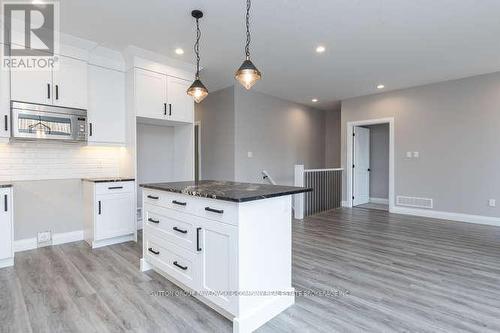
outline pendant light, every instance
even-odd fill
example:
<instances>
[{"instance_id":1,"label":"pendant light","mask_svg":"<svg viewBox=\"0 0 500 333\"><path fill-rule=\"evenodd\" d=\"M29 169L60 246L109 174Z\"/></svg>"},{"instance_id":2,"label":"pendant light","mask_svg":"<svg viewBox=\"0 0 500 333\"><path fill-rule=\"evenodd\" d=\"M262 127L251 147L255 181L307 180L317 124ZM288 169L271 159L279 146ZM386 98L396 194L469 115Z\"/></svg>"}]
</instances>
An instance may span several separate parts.
<instances>
[{"instance_id":1,"label":"pendant light","mask_svg":"<svg viewBox=\"0 0 500 333\"><path fill-rule=\"evenodd\" d=\"M188 87L187 94L192 96L196 103L200 103L208 94L208 90L200 80L199 78L200 66L200 59L199 44L201 36L201 32L199 26L199 19L203 17L203 12L199 10L193 10L191 14L196 20L196 41L194 47L196 58L196 73L195 80L189 88Z\"/></svg>"},{"instance_id":2,"label":"pendant light","mask_svg":"<svg viewBox=\"0 0 500 333\"><path fill-rule=\"evenodd\" d=\"M248 90L259 80L261 79L261 73L252 62L250 59L250 46L251 38L249 26L251 4L251 0L247 0L246 17L246 40L245 51L246 59L237 71L235 75L236 80L237 80Z\"/></svg>"}]
</instances>

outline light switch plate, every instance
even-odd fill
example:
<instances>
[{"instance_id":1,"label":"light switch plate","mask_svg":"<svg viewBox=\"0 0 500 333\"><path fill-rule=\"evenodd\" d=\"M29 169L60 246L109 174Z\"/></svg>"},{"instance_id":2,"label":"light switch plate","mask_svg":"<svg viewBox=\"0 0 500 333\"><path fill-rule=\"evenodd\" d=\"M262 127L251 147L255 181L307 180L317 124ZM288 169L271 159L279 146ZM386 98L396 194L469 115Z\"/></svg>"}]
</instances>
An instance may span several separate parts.
<instances>
[{"instance_id":1,"label":"light switch plate","mask_svg":"<svg viewBox=\"0 0 500 333\"><path fill-rule=\"evenodd\" d=\"M496 207L496 200L494 199L489 199L489 206L492 207Z\"/></svg>"},{"instance_id":2,"label":"light switch plate","mask_svg":"<svg viewBox=\"0 0 500 333\"><path fill-rule=\"evenodd\" d=\"M419 158L419 152L413 152L413 157L415 158Z\"/></svg>"},{"instance_id":3,"label":"light switch plate","mask_svg":"<svg viewBox=\"0 0 500 333\"><path fill-rule=\"evenodd\" d=\"M406 155L407 158L412 158L413 155L412 152L407 152Z\"/></svg>"},{"instance_id":4,"label":"light switch plate","mask_svg":"<svg viewBox=\"0 0 500 333\"><path fill-rule=\"evenodd\" d=\"M248 158L252 158L253 156L253 152L248 152L247 154Z\"/></svg>"}]
</instances>

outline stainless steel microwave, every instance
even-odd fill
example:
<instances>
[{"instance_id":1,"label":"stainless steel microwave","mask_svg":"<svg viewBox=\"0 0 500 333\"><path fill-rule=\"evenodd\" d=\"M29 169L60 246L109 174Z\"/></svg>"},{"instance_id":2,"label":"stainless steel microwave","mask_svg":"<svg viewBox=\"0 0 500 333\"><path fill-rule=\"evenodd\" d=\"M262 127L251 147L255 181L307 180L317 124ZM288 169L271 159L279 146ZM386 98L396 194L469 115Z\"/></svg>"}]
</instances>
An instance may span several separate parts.
<instances>
[{"instance_id":1,"label":"stainless steel microwave","mask_svg":"<svg viewBox=\"0 0 500 333\"><path fill-rule=\"evenodd\" d=\"M86 142L88 125L87 120L87 111L85 110L43 105L11 101L12 136L14 139L37 140L61 140L73 142Z\"/></svg>"}]
</instances>

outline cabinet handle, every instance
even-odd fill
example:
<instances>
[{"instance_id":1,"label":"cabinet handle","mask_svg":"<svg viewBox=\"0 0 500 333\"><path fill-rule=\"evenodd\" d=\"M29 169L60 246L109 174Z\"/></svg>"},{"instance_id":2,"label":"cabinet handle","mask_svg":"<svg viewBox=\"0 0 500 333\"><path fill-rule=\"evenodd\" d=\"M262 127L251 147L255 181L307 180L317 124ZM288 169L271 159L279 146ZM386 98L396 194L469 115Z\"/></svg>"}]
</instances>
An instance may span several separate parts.
<instances>
[{"instance_id":1,"label":"cabinet handle","mask_svg":"<svg viewBox=\"0 0 500 333\"><path fill-rule=\"evenodd\" d=\"M169 116L173 115L172 114L172 104L169 104Z\"/></svg>"},{"instance_id":2,"label":"cabinet handle","mask_svg":"<svg viewBox=\"0 0 500 333\"><path fill-rule=\"evenodd\" d=\"M187 234L188 231L187 230L183 230L176 227L173 227L173 230L183 234Z\"/></svg>"},{"instance_id":3,"label":"cabinet handle","mask_svg":"<svg viewBox=\"0 0 500 333\"><path fill-rule=\"evenodd\" d=\"M153 248L149 248L148 251L156 255L158 255L161 253L159 251L155 251Z\"/></svg>"},{"instance_id":4,"label":"cabinet handle","mask_svg":"<svg viewBox=\"0 0 500 333\"><path fill-rule=\"evenodd\" d=\"M164 114L166 117L167 113L167 103L164 103Z\"/></svg>"},{"instance_id":5,"label":"cabinet handle","mask_svg":"<svg viewBox=\"0 0 500 333\"><path fill-rule=\"evenodd\" d=\"M224 210L220 210L209 208L211 207L205 207L205 210L211 212L221 214L225 213L224 212Z\"/></svg>"},{"instance_id":6,"label":"cabinet handle","mask_svg":"<svg viewBox=\"0 0 500 333\"><path fill-rule=\"evenodd\" d=\"M8 196L6 195L4 195L4 211L7 212L8 210Z\"/></svg>"},{"instance_id":7,"label":"cabinet handle","mask_svg":"<svg viewBox=\"0 0 500 333\"><path fill-rule=\"evenodd\" d=\"M185 202L181 202L174 200L173 199L172 203L178 205L182 206L186 206L188 204Z\"/></svg>"},{"instance_id":8,"label":"cabinet handle","mask_svg":"<svg viewBox=\"0 0 500 333\"><path fill-rule=\"evenodd\" d=\"M160 198L157 196L148 195L147 198L157 200Z\"/></svg>"},{"instance_id":9,"label":"cabinet handle","mask_svg":"<svg viewBox=\"0 0 500 333\"><path fill-rule=\"evenodd\" d=\"M123 186L117 186L115 187L108 187L109 190L123 189Z\"/></svg>"},{"instance_id":10,"label":"cabinet handle","mask_svg":"<svg viewBox=\"0 0 500 333\"><path fill-rule=\"evenodd\" d=\"M174 261L173 264L179 268L183 270L187 270L188 268L187 266L183 266L181 265L176 261Z\"/></svg>"},{"instance_id":11,"label":"cabinet handle","mask_svg":"<svg viewBox=\"0 0 500 333\"><path fill-rule=\"evenodd\" d=\"M58 100L59 96L59 89L57 84L56 86L56 100Z\"/></svg>"},{"instance_id":12,"label":"cabinet handle","mask_svg":"<svg viewBox=\"0 0 500 333\"><path fill-rule=\"evenodd\" d=\"M91 123L89 123L89 136L92 136L93 134L93 124Z\"/></svg>"},{"instance_id":13,"label":"cabinet handle","mask_svg":"<svg viewBox=\"0 0 500 333\"><path fill-rule=\"evenodd\" d=\"M148 218L148 221L152 223L158 224L161 222L159 220L155 220L151 218Z\"/></svg>"},{"instance_id":14,"label":"cabinet handle","mask_svg":"<svg viewBox=\"0 0 500 333\"><path fill-rule=\"evenodd\" d=\"M200 246L200 232L202 229L203 228L199 227L197 229L197 242L196 240L197 246L197 251L202 251L202 248Z\"/></svg>"},{"instance_id":15,"label":"cabinet handle","mask_svg":"<svg viewBox=\"0 0 500 333\"><path fill-rule=\"evenodd\" d=\"M98 201L98 215L101 215L102 210L102 206L101 201Z\"/></svg>"},{"instance_id":16,"label":"cabinet handle","mask_svg":"<svg viewBox=\"0 0 500 333\"><path fill-rule=\"evenodd\" d=\"M51 88L50 83L47 83L47 99L51 99Z\"/></svg>"},{"instance_id":17,"label":"cabinet handle","mask_svg":"<svg viewBox=\"0 0 500 333\"><path fill-rule=\"evenodd\" d=\"M8 131L8 115L5 115L4 117L4 121L5 131Z\"/></svg>"}]
</instances>

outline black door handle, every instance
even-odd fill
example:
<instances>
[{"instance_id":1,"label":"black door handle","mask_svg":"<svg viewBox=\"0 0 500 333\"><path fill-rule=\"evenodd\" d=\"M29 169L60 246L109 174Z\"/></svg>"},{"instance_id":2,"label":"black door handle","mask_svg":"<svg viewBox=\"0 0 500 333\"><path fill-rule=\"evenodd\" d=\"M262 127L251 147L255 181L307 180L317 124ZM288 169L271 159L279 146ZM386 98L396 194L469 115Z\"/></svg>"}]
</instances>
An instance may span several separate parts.
<instances>
[{"instance_id":1,"label":"black door handle","mask_svg":"<svg viewBox=\"0 0 500 333\"><path fill-rule=\"evenodd\" d=\"M5 124L4 122L5 127L5 131L8 131L8 115L5 115L4 118Z\"/></svg>"},{"instance_id":2,"label":"black door handle","mask_svg":"<svg viewBox=\"0 0 500 333\"><path fill-rule=\"evenodd\" d=\"M172 104L169 104L169 116L173 115L172 114Z\"/></svg>"},{"instance_id":3,"label":"black door handle","mask_svg":"<svg viewBox=\"0 0 500 333\"><path fill-rule=\"evenodd\" d=\"M197 251L201 251L202 250L200 246L200 232L202 229L203 228L199 227L197 229Z\"/></svg>"},{"instance_id":4,"label":"black door handle","mask_svg":"<svg viewBox=\"0 0 500 333\"><path fill-rule=\"evenodd\" d=\"M58 100L59 96L59 89L57 84L56 86L56 100Z\"/></svg>"},{"instance_id":5,"label":"black door handle","mask_svg":"<svg viewBox=\"0 0 500 333\"><path fill-rule=\"evenodd\" d=\"M51 97L51 87L49 82L47 85L47 99L50 99Z\"/></svg>"},{"instance_id":6,"label":"black door handle","mask_svg":"<svg viewBox=\"0 0 500 333\"><path fill-rule=\"evenodd\" d=\"M176 227L173 227L173 230L178 232L180 233L187 234L188 231L187 230L183 230Z\"/></svg>"},{"instance_id":7,"label":"black door handle","mask_svg":"<svg viewBox=\"0 0 500 333\"><path fill-rule=\"evenodd\" d=\"M161 253L159 251L155 251L153 248L149 248L148 251L156 255L158 255Z\"/></svg>"},{"instance_id":8,"label":"black door handle","mask_svg":"<svg viewBox=\"0 0 500 333\"><path fill-rule=\"evenodd\" d=\"M166 117L167 113L167 103L164 103L164 114Z\"/></svg>"},{"instance_id":9,"label":"black door handle","mask_svg":"<svg viewBox=\"0 0 500 333\"><path fill-rule=\"evenodd\" d=\"M157 200L159 199L159 197L150 195L148 195L147 198Z\"/></svg>"},{"instance_id":10,"label":"black door handle","mask_svg":"<svg viewBox=\"0 0 500 333\"><path fill-rule=\"evenodd\" d=\"M4 211L7 212L8 210L8 196L6 195L4 195Z\"/></svg>"},{"instance_id":11,"label":"black door handle","mask_svg":"<svg viewBox=\"0 0 500 333\"><path fill-rule=\"evenodd\" d=\"M179 268L183 270L187 270L188 268L187 266L183 266L177 263L179 262L175 261L172 263Z\"/></svg>"},{"instance_id":12,"label":"black door handle","mask_svg":"<svg viewBox=\"0 0 500 333\"><path fill-rule=\"evenodd\" d=\"M182 206L186 206L188 204L185 202L181 202L174 200L173 199L172 203L178 205Z\"/></svg>"},{"instance_id":13,"label":"black door handle","mask_svg":"<svg viewBox=\"0 0 500 333\"><path fill-rule=\"evenodd\" d=\"M220 210L209 208L211 207L205 207L205 210L211 212L221 214L225 213L224 212L224 210Z\"/></svg>"},{"instance_id":14,"label":"black door handle","mask_svg":"<svg viewBox=\"0 0 500 333\"><path fill-rule=\"evenodd\" d=\"M371 172L371 169L369 168L366 170L369 172Z\"/></svg>"},{"instance_id":15,"label":"black door handle","mask_svg":"<svg viewBox=\"0 0 500 333\"><path fill-rule=\"evenodd\" d=\"M101 201L98 201L98 215L101 215L102 210L102 206Z\"/></svg>"},{"instance_id":16,"label":"black door handle","mask_svg":"<svg viewBox=\"0 0 500 333\"><path fill-rule=\"evenodd\" d=\"M148 221L152 223L158 224L161 222L159 220L155 220L151 218L149 218Z\"/></svg>"},{"instance_id":17,"label":"black door handle","mask_svg":"<svg viewBox=\"0 0 500 333\"><path fill-rule=\"evenodd\" d=\"M117 186L115 187L108 187L109 190L123 189L123 186Z\"/></svg>"}]
</instances>

